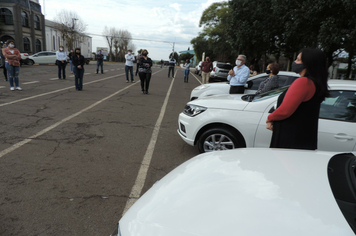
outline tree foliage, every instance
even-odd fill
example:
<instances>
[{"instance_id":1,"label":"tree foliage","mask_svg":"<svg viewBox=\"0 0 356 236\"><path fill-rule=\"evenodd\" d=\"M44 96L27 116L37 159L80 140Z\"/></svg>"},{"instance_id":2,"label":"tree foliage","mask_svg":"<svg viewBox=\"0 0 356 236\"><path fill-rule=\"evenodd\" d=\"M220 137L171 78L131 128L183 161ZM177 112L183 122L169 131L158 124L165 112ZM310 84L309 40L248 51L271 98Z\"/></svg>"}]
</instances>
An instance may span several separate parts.
<instances>
[{"instance_id":1,"label":"tree foliage","mask_svg":"<svg viewBox=\"0 0 356 236\"><path fill-rule=\"evenodd\" d=\"M84 33L86 29L86 25L85 23L79 16L76 12L67 10L61 10L56 16L53 20L57 23L55 27L56 28L60 31L63 37L63 40L65 40L68 48L70 49L74 49L74 42L78 41L79 43L83 42L83 33Z\"/></svg>"}]
</instances>

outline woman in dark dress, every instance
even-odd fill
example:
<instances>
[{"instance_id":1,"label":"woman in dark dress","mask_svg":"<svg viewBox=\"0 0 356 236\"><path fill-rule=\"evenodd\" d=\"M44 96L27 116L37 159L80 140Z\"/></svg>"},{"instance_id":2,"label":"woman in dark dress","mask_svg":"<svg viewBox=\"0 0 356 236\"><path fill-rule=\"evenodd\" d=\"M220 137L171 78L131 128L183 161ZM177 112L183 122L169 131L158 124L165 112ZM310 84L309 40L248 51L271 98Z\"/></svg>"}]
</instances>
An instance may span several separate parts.
<instances>
[{"instance_id":1,"label":"woman in dark dress","mask_svg":"<svg viewBox=\"0 0 356 236\"><path fill-rule=\"evenodd\" d=\"M273 131L270 148L288 148L314 150L317 149L318 123L320 104L328 94L326 58L325 54L319 49L304 48L292 65L292 70L302 76L295 80L286 91L279 96L277 103L277 108L273 113L268 116L266 128Z\"/></svg>"},{"instance_id":2,"label":"woman in dark dress","mask_svg":"<svg viewBox=\"0 0 356 236\"><path fill-rule=\"evenodd\" d=\"M152 62L151 58L147 57L148 53L148 52L145 48L141 53L142 56L139 61L139 76L141 83L141 89L143 94L148 94L148 92L151 76L152 72L151 68L152 66Z\"/></svg>"},{"instance_id":3,"label":"woman in dark dress","mask_svg":"<svg viewBox=\"0 0 356 236\"><path fill-rule=\"evenodd\" d=\"M81 91L83 88L83 83L84 67L85 59L83 55L81 55L81 51L80 48L76 48L75 50L75 54L72 55L73 70L75 77L75 87L77 91Z\"/></svg>"}]
</instances>

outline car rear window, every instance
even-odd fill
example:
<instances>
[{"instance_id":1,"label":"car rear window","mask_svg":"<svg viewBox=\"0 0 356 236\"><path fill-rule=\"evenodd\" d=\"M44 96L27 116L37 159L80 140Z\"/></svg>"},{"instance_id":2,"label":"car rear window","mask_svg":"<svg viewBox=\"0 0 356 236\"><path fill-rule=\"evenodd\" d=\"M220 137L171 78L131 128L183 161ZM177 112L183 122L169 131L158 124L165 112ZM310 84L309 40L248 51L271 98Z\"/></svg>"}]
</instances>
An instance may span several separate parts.
<instances>
[{"instance_id":1,"label":"car rear window","mask_svg":"<svg viewBox=\"0 0 356 236\"><path fill-rule=\"evenodd\" d=\"M216 67L223 69L228 69L228 70L232 69L232 65L228 64L226 64L218 63Z\"/></svg>"}]
</instances>

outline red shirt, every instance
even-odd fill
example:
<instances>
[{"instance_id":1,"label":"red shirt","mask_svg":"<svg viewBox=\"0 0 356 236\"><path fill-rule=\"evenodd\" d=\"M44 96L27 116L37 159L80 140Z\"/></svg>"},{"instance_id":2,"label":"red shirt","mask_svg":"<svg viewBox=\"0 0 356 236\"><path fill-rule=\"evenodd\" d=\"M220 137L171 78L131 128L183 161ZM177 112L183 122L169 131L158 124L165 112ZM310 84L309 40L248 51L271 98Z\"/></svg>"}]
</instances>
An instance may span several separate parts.
<instances>
[{"instance_id":1,"label":"red shirt","mask_svg":"<svg viewBox=\"0 0 356 236\"><path fill-rule=\"evenodd\" d=\"M268 121L282 120L287 118L292 115L301 103L310 100L314 96L316 89L313 81L305 77L300 77L293 82L290 86L281 104L273 113L268 116Z\"/></svg>"},{"instance_id":2,"label":"red shirt","mask_svg":"<svg viewBox=\"0 0 356 236\"><path fill-rule=\"evenodd\" d=\"M201 67L203 72L208 73L212 71L213 69L212 63L211 61L207 62L209 61L204 61L200 67Z\"/></svg>"}]
</instances>

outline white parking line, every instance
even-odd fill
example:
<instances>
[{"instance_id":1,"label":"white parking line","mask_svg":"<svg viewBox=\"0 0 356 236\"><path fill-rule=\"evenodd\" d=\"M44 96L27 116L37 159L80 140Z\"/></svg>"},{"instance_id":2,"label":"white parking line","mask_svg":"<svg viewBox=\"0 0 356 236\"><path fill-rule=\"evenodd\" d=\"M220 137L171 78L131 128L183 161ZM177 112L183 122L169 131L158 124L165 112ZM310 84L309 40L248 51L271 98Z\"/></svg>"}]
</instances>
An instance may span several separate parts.
<instances>
[{"instance_id":1,"label":"white parking line","mask_svg":"<svg viewBox=\"0 0 356 236\"><path fill-rule=\"evenodd\" d=\"M131 192L127 201L122 215L124 215L131 206L137 201L141 194L147 175L148 169L150 165L157 140L162 121L165 113L170 95L174 82L174 77L171 82L170 86L165 98L163 105L162 105L160 114L156 122L151 138L150 142L148 146L145 154L141 163L141 165L134 185L132 188ZM157 73L160 71L156 72Z\"/></svg>"},{"instance_id":2,"label":"white parking line","mask_svg":"<svg viewBox=\"0 0 356 236\"><path fill-rule=\"evenodd\" d=\"M39 97L51 94L62 91L67 90L73 88L73 86L69 87L68 87L53 91L37 95L21 99L6 103L0 104L0 107L12 104L19 102L28 100ZM120 75L116 75L93 81L85 83L83 84L85 85L93 83L95 83L109 79L117 77L124 75L125 74L118 74Z\"/></svg>"},{"instance_id":3,"label":"white parking line","mask_svg":"<svg viewBox=\"0 0 356 236\"><path fill-rule=\"evenodd\" d=\"M87 75L92 73L84 73L84 75Z\"/></svg>"},{"instance_id":4,"label":"white parking line","mask_svg":"<svg viewBox=\"0 0 356 236\"><path fill-rule=\"evenodd\" d=\"M48 79L51 80L58 80L58 78L50 78L52 79Z\"/></svg>"},{"instance_id":5,"label":"white parking line","mask_svg":"<svg viewBox=\"0 0 356 236\"><path fill-rule=\"evenodd\" d=\"M25 82L21 84L27 84L38 83L40 81L32 81L30 82Z\"/></svg>"},{"instance_id":6,"label":"white parking line","mask_svg":"<svg viewBox=\"0 0 356 236\"><path fill-rule=\"evenodd\" d=\"M42 130L34 135L27 138L0 152L0 158L9 153L17 149L44 134L51 130L68 121L76 117L107 100L121 92L135 85L136 84L132 84L116 92L105 98L100 100L89 106L85 108L80 111L73 114L46 128Z\"/></svg>"},{"instance_id":7,"label":"white parking line","mask_svg":"<svg viewBox=\"0 0 356 236\"><path fill-rule=\"evenodd\" d=\"M0 88L5 88L5 86L0 86Z\"/></svg>"},{"instance_id":8,"label":"white parking line","mask_svg":"<svg viewBox=\"0 0 356 236\"><path fill-rule=\"evenodd\" d=\"M116 69L111 69L111 71L114 71Z\"/></svg>"}]
</instances>

